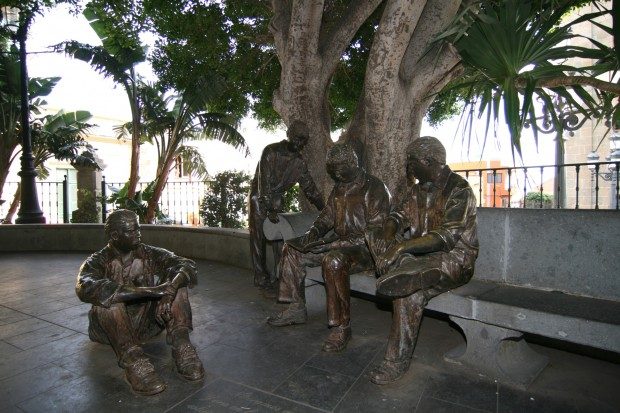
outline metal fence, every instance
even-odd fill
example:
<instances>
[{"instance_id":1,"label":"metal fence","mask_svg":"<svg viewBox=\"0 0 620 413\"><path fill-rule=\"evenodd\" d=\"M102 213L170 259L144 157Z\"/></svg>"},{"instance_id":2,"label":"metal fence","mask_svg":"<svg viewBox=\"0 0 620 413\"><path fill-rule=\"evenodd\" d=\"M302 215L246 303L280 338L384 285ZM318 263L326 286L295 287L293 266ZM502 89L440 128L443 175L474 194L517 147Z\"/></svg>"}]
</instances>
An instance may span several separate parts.
<instances>
[{"instance_id":1,"label":"metal fence","mask_svg":"<svg viewBox=\"0 0 620 413\"><path fill-rule=\"evenodd\" d=\"M576 163L556 165L546 165L515 167L506 167L460 170L454 170L465 177L474 191L480 207L583 209L619 209L620 186L619 186L620 162L596 162L594 163Z\"/></svg>"},{"instance_id":2,"label":"metal fence","mask_svg":"<svg viewBox=\"0 0 620 413\"><path fill-rule=\"evenodd\" d=\"M620 188L620 162L597 162L595 163L576 163L570 164L454 170L469 181L481 207L504 208L550 208L573 209L608 209L619 210ZM162 222L183 225L203 225L203 221L199 214L200 205L211 183L182 181L184 182L168 182L159 201L160 211L168 218ZM58 182L37 182L38 197L47 223L70 223L71 211L77 208L77 186L73 183L69 183L65 175L65 180ZM6 216L15 192L18 187L18 182L6 182L3 191L3 197L6 201L0 205L0 220ZM107 182L103 178L102 183L103 200L125 184L116 182ZM102 202L102 215L103 219L116 208L112 203ZM139 183L139 190L144 190L149 183Z\"/></svg>"},{"instance_id":3,"label":"metal fence","mask_svg":"<svg viewBox=\"0 0 620 413\"><path fill-rule=\"evenodd\" d=\"M203 221L199 213L200 205L210 185L210 182L190 182L188 181L178 182L168 181L164 189L158 203L159 209L166 218L162 223L166 223L182 225L203 225ZM104 177L102 181L102 191L103 199L109 198L112 193L121 189L126 184L123 182L106 182ZM102 213L104 220L107 215L115 209L114 204L102 202ZM138 191L144 191L149 184L148 182L142 182L138 184Z\"/></svg>"},{"instance_id":4,"label":"metal fence","mask_svg":"<svg viewBox=\"0 0 620 413\"><path fill-rule=\"evenodd\" d=\"M168 182L164 189L158 204L160 210L166 217L161 223L185 225L203 225L202 219L199 214L200 205L210 184L206 182L185 182ZM71 223L71 212L77 208L77 184L69 183L66 177L63 181L55 182L44 181L36 183L38 198L47 223ZM102 192L101 207L103 220L111 212L115 209L115 205L109 202L108 198L114 191L122 188L125 183L113 182L107 182L103 179L102 184ZM3 191L5 202L0 205L0 222L6 217L18 186L19 182L6 182ZM149 183L141 182L138 186L138 190L143 191Z\"/></svg>"}]
</instances>

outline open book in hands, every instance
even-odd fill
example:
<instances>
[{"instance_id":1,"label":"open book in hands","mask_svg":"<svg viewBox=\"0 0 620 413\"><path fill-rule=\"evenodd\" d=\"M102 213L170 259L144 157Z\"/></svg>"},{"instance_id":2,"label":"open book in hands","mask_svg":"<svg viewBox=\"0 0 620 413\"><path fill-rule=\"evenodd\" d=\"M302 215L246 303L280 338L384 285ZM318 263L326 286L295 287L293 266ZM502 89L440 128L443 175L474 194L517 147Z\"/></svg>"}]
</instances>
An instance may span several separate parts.
<instances>
[{"instance_id":1,"label":"open book in hands","mask_svg":"<svg viewBox=\"0 0 620 413\"><path fill-rule=\"evenodd\" d=\"M322 237L317 240L310 242L306 242L306 236L304 235L284 241L293 248L303 253L307 253L310 252L315 253L319 253L324 252L330 249L332 243L340 239L339 238L338 235L332 232Z\"/></svg>"}]
</instances>

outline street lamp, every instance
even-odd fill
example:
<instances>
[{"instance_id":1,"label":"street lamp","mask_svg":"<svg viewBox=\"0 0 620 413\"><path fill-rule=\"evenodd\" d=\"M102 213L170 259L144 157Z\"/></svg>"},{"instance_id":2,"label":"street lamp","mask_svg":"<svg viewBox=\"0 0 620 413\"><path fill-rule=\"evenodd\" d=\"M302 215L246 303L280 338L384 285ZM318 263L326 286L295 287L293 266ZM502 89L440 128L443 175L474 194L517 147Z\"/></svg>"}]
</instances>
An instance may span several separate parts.
<instances>
[{"instance_id":1,"label":"street lamp","mask_svg":"<svg viewBox=\"0 0 620 413\"><path fill-rule=\"evenodd\" d=\"M607 170L601 171L601 165L598 163L600 158L597 152L593 150L587 156L588 168L591 170L593 178L598 177L611 182L611 191L610 195L611 199L611 208L618 208L618 194L619 190L618 185L618 175L620 172L620 129L614 129L609 139L610 145L610 154L606 157L606 161L611 163L605 165Z\"/></svg>"},{"instance_id":2,"label":"street lamp","mask_svg":"<svg viewBox=\"0 0 620 413\"><path fill-rule=\"evenodd\" d=\"M16 222L22 224L41 223L45 223L45 218L39 204L36 188L36 179L37 174L34 167L34 160L32 152L32 143L30 130L28 77L26 59L27 61L26 43L28 28L32 17L26 11L20 10L17 14L16 9L3 7L1 15L6 18L10 26L16 27L13 25L18 22L15 34L19 44L20 75L21 115L22 150L21 161L21 170L19 174L21 178L21 199L20 208Z\"/></svg>"}]
</instances>

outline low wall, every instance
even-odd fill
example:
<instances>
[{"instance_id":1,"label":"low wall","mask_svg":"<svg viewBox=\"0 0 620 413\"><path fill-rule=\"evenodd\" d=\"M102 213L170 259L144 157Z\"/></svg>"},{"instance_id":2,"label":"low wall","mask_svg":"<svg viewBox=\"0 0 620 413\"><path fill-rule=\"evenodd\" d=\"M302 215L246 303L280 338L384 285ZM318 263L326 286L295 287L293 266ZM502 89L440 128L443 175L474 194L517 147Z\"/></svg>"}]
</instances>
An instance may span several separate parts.
<instances>
[{"instance_id":1,"label":"low wall","mask_svg":"<svg viewBox=\"0 0 620 413\"><path fill-rule=\"evenodd\" d=\"M620 267L618 263L618 247L620 243L620 213L616 211L599 211L478 208L478 228L480 244L480 254L476 264L475 278L558 291L616 301L620 301ZM142 237L144 242L171 250L180 255L194 258L218 261L244 268L251 269L248 230L240 230L197 227L142 225ZM105 243L103 224L77 224L37 225L0 225L0 251L81 251L90 252L100 249ZM268 260L271 261L271 250L267 248Z\"/></svg>"},{"instance_id":2,"label":"low wall","mask_svg":"<svg viewBox=\"0 0 620 413\"><path fill-rule=\"evenodd\" d=\"M251 260L249 250L249 235L247 230L226 229L201 227L141 225L142 242L168 249L181 256L218 261L244 268L251 269ZM0 225L0 251L83 251L87 253L93 252L103 247L106 241L102 224L50 224L42 225L38 224L28 225Z\"/></svg>"}]
</instances>

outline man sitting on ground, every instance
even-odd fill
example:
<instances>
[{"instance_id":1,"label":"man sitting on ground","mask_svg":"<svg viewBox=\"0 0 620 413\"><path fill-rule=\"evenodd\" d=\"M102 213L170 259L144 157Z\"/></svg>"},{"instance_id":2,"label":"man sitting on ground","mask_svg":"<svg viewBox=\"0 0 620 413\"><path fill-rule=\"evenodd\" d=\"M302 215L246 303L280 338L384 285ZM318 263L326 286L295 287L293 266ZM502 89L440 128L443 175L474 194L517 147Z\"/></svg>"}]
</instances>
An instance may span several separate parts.
<instances>
[{"instance_id":1,"label":"man sitting on ground","mask_svg":"<svg viewBox=\"0 0 620 413\"><path fill-rule=\"evenodd\" d=\"M110 214L105 224L105 231L109 241L107 246L92 255L82 264L77 277L76 292L80 300L93 304L89 314L89 336L92 341L111 345L117 355L119 366L124 368L127 380L136 393L147 395L159 393L165 389L166 385L142 350L141 343L157 335L165 328L167 332L167 343L172 345L172 354L178 373L187 380L194 381L204 378L204 369L195 349L190 343L189 332L192 328L192 315L187 290L197 283L195 263L191 260L180 257L164 249L142 244L138 220L134 212L121 209Z\"/></svg>"}]
</instances>

